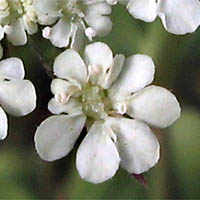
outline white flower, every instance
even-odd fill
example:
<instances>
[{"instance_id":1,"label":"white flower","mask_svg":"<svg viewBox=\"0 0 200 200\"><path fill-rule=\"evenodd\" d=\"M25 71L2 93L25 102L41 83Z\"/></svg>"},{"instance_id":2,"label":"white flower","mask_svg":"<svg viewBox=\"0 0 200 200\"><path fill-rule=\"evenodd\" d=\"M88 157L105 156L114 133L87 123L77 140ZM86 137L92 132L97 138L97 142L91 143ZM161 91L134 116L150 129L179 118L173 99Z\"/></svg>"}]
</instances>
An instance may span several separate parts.
<instances>
[{"instance_id":1,"label":"white flower","mask_svg":"<svg viewBox=\"0 0 200 200\"><path fill-rule=\"evenodd\" d=\"M127 4L127 8L130 14L137 19L139 19L143 20L147 22L153 22L158 15L161 18L163 25L168 32L175 34L184 34L193 32L197 29L200 24L200 4L199 0L119 0L121 1L128 2Z\"/></svg>"},{"instance_id":2,"label":"white flower","mask_svg":"<svg viewBox=\"0 0 200 200\"><path fill-rule=\"evenodd\" d=\"M104 36L109 33L112 27L112 23L110 19L107 15L111 14L111 6L104 0L51 0L35 0L34 6L37 13L39 22L44 25L49 25L53 23L57 20L59 21L52 27L48 27L44 28L43 33L43 37L49 39L53 45L60 48L67 47L70 42L70 47L76 50L80 48L84 35L85 34L91 41L94 36Z\"/></svg>"},{"instance_id":3,"label":"white flower","mask_svg":"<svg viewBox=\"0 0 200 200\"><path fill-rule=\"evenodd\" d=\"M155 165L159 158L159 145L158 141L147 124L158 127L163 128L170 126L180 115L180 107L178 102L173 94L164 88L156 86L148 86L153 80L155 68L152 59L145 55L134 55L125 60L123 55L117 55L113 58L112 52L106 44L98 42L86 46L84 53L84 62L78 53L71 49L66 50L56 58L53 66L55 75L59 78L53 80L51 86L51 90L55 97L49 101L48 108L55 115L50 117L43 121L36 131L35 140L36 149L42 159L48 161L52 161L64 157L71 151L85 124L88 130L88 133L82 142L78 150L76 160L76 166L81 177L85 180L94 183L99 183L110 179L117 171L119 165L131 173L139 174L144 172Z\"/></svg>"},{"instance_id":4,"label":"white flower","mask_svg":"<svg viewBox=\"0 0 200 200\"><path fill-rule=\"evenodd\" d=\"M4 110L9 114L13 115L14 116L23 116L28 114L34 110L36 106L36 95L34 87L32 83L28 80L24 80L24 76L25 74L23 65L22 61L18 58L11 58L5 59L1 61L0 62L0 116L0 139L4 139L7 135L7 131L8 127L7 122L7 117L4 111Z\"/></svg>"},{"instance_id":5,"label":"white flower","mask_svg":"<svg viewBox=\"0 0 200 200\"><path fill-rule=\"evenodd\" d=\"M33 7L33 0L0 0L0 38L1 40L4 36L5 33L7 37L10 42L14 45L22 45L26 44L27 40L26 32L27 30L28 34L32 34L36 33L38 29L37 22L37 17L35 11Z\"/></svg>"}]
</instances>

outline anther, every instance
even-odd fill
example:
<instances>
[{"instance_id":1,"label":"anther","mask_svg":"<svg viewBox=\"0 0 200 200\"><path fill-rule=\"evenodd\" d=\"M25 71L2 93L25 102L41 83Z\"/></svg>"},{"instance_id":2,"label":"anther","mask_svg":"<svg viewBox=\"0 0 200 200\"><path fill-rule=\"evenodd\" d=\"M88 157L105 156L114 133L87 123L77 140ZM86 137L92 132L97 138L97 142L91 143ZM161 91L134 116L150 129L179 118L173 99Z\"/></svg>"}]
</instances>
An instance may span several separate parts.
<instances>
[{"instance_id":1,"label":"anther","mask_svg":"<svg viewBox=\"0 0 200 200\"><path fill-rule=\"evenodd\" d=\"M91 27L89 27L85 29L85 34L88 38L91 42L93 38L94 37L96 36L96 31Z\"/></svg>"}]
</instances>

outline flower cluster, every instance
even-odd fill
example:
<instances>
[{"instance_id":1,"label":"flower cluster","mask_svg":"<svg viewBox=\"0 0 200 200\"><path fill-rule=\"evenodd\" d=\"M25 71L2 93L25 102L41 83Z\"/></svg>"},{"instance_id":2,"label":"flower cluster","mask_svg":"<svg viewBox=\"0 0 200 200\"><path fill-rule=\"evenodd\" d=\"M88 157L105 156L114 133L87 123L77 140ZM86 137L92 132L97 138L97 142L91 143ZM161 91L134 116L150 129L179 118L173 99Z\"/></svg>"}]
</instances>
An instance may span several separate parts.
<instances>
[{"instance_id":1,"label":"flower cluster","mask_svg":"<svg viewBox=\"0 0 200 200\"><path fill-rule=\"evenodd\" d=\"M74 49L79 50L81 46L84 35L90 40L96 36L105 36L112 30L112 23L109 17L111 13L111 7L118 3L125 4L128 12L136 18L149 22L153 22L158 15L161 19L166 30L174 34L185 34L195 31L200 24L200 16L199 12L200 8L200 4L199 0L169 0L165 1L157 0L0 0L0 39L2 39L5 34L10 42L14 45L22 45L26 44L27 40L26 32L31 35L38 31L38 24L46 26L43 30L43 37L50 40L53 45L60 48L69 46Z\"/></svg>"},{"instance_id":2,"label":"flower cluster","mask_svg":"<svg viewBox=\"0 0 200 200\"><path fill-rule=\"evenodd\" d=\"M7 40L14 45L25 45L27 41L27 34L31 36L42 29L41 37L49 40L53 46L60 48L70 47L57 56L53 65L53 70L56 78L52 80L51 89L54 96L48 103L48 109L53 115L42 122L35 132L35 144L37 152L43 160L52 161L59 159L67 155L73 148L85 125L88 132L78 148L76 159L76 166L80 175L84 180L94 183L100 183L112 178L120 166L130 173L140 174L148 170L158 162L160 155L158 140L150 127L166 128L175 122L180 116L181 109L176 97L168 90L162 87L150 85L154 78L155 68L153 60L147 55L137 54L126 58L122 53L114 56L111 50L105 43L99 42L92 43L86 46L82 58L79 54L85 37L90 42L96 37L102 37L110 33L113 23L111 19L112 7L118 3L126 7L127 11L135 18L148 22L153 22L158 16L167 32L180 35L193 32L200 26L200 4L199 0L0 0L0 41L6 36ZM0 61L0 118L1 122L0 131L0 139L4 139L8 132L7 117L4 111L15 116L25 116L34 110L36 106L36 94L33 84L24 78L25 73L23 63L19 58L12 57ZM3 49L0 45L0 59L3 55Z\"/></svg>"},{"instance_id":3,"label":"flower cluster","mask_svg":"<svg viewBox=\"0 0 200 200\"><path fill-rule=\"evenodd\" d=\"M161 19L164 27L168 32L175 34L184 34L193 32L197 29L200 24L200 4L199 0L119 0L119 2L124 3L125 3L128 10L131 15L137 19L140 19L147 22L151 22L155 20L158 15Z\"/></svg>"},{"instance_id":4,"label":"flower cluster","mask_svg":"<svg viewBox=\"0 0 200 200\"><path fill-rule=\"evenodd\" d=\"M101 1L97 0L53 0L55 1L47 0L36 0L34 4L41 24L45 25L50 24L56 20L58 20L56 24L52 27L47 26L43 31L43 36L51 41L51 43L57 47L67 47L70 42L70 47L75 49L79 49L83 39L84 33L91 41L94 36L104 36L109 33L112 27L112 23L110 19L107 15L111 14L111 7L106 1L102 0Z\"/></svg>"},{"instance_id":5,"label":"flower cluster","mask_svg":"<svg viewBox=\"0 0 200 200\"><path fill-rule=\"evenodd\" d=\"M14 45L22 45L26 44L27 40L26 32L27 30L28 34L32 34L36 33L38 29L37 24L37 17L35 11L33 7L33 0L0 0L0 41L4 36L5 33L7 37L10 42Z\"/></svg>"},{"instance_id":6,"label":"flower cluster","mask_svg":"<svg viewBox=\"0 0 200 200\"><path fill-rule=\"evenodd\" d=\"M26 115L30 113L35 109L36 105L36 94L35 89L32 83L28 80L24 80L25 72L23 63L20 58L12 57L0 61L0 119L1 123L0 132L0 139L4 139L7 135L8 128L7 117L4 110L8 113L14 116L22 116ZM3 40L5 33L8 40L14 45L25 45L27 41L26 30L28 34L33 34L37 32L37 19L36 14L33 7L33 0L0 0L0 40ZM0 58L4 57L3 56L3 49L0 45Z\"/></svg>"},{"instance_id":7,"label":"flower cluster","mask_svg":"<svg viewBox=\"0 0 200 200\"><path fill-rule=\"evenodd\" d=\"M117 55L113 58L112 52L106 44L98 42L86 46L84 53L84 61L75 50L69 49L60 54L55 60L53 68L57 78L52 81L51 88L54 97L49 101L48 108L55 115L48 118L38 127L35 137L36 148L41 158L48 161L52 161L61 158L69 153L73 147L85 124L88 130L88 133L82 142L78 150L76 158L76 166L81 177L87 181L94 183L99 183L107 180L112 177L120 166L127 170L130 173L140 174L146 171L157 163L159 156L159 145L158 141L147 124L162 128L169 127L180 115L180 107L174 95L164 88L152 85L148 86L153 80L155 69L152 59L148 56L139 54L131 56L126 60L123 55Z\"/></svg>"}]
</instances>

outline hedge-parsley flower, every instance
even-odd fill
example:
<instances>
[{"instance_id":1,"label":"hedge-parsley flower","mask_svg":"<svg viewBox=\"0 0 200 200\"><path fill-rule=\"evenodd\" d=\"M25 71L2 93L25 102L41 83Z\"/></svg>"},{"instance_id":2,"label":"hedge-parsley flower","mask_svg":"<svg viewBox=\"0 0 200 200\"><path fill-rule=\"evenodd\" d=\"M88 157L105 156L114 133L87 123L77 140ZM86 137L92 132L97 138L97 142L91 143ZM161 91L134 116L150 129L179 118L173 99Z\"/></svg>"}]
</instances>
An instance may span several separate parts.
<instances>
[{"instance_id":1,"label":"hedge-parsley flower","mask_svg":"<svg viewBox=\"0 0 200 200\"><path fill-rule=\"evenodd\" d=\"M7 135L8 125L8 120L4 110L9 114L15 116L24 116L28 114L34 110L36 106L36 94L35 89L32 83L28 80L24 80L25 73L24 71L24 67L22 62L19 58L11 57L13 58L8 58L1 61L0 62L0 125L0 139L4 139Z\"/></svg>"},{"instance_id":2,"label":"hedge-parsley flower","mask_svg":"<svg viewBox=\"0 0 200 200\"><path fill-rule=\"evenodd\" d=\"M111 14L111 6L104 0L41 0L35 0L34 7L37 12L38 18L44 20L39 22L44 25L51 24L57 20L57 23L52 27L47 26L43 30L43 37L49 39L54 46L61 48L66 47L70 44L70 47L77 50L80 49L83 38L85 34L91 41L94 36L104 36L109 33L112 27L112 23L110 19L107 15Z\"/></svg>"},{"instance_id":3,"label":"hedge-parsley flower","mask_svg":"<svg viewBox=\"0 0 200 200\"><path fill-rule=\"evenodd\" d=\"M120 165L130 173L139 174L148 170L156 164L159 158L159 142L148 125L163 128L170 126L180 115L180 107L176 98L171 92L164 88L152 85L148 86L153 80L155 69L152 59L148 56L139 54L132 56L125 60L123 55L116 55L114 58L111 50L106 44L98 42L86 46L84 53L84 61L76 51L69 49L60 54L55 60L53 68L57 78L52 81L51 90L54 96L49 102L48 108L54 115L44 120L38 128L35 135L35 143L37 151L41 158L47 161L53 161L61 158L67 155L72 149L85 124L88 132L79 147L76 158L76 167L81 177L85 180L94 183L101 183L113 177Z\"/></svg>"},{"instance_id":4,"label":"hedge-parsley flower","mask_svg":"<svg viewBox=\"0 0 200 200\"><path fill-rule=\"evenodd\" d=\"M37 17L35 11L33 7L33 0L0 0L0 41L4 36L5 33L7 37L10 42L14 45L22 45L26 44L27 40L26 32L29 34L33 34L37 32L38 28L37 23Z\"/></svg>"},{"instance_id":5,"label":"hedge-parsley flower","mask_svg":"<svg viewBox=\"0 0 200 200\"><path fill-rule=\"evenodd\" d=\"M197 29L200 24L200 4L199 0L119 0L119 2L126 2L127 6L127 8L130 14L137 19L139 19L143 20L147 22L151 22L155 20L158 15L161 19L164 27L168 32L175 34L184 34L193 32Z\"/></svg>"}]
</instances>

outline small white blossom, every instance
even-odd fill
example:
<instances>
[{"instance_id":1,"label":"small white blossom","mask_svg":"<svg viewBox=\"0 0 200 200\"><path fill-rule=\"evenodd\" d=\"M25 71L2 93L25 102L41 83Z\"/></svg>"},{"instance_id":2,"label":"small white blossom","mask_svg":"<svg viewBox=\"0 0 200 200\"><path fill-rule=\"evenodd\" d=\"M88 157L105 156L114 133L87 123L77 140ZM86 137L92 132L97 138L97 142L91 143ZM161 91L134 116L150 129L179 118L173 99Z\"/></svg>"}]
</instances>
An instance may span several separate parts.
<instances>
[{"instance_id":1,"label":"small white blossom","mask_svg":"<svg viewBox=\"0 0 200 200\"><path fill-rule=\"evenodd\" d=\"M34 110L36 106L36 96L35 89L32 83L28 80L24 80L24 76L25 74L23 65L22 61L18 58L11 58L5 59L1 61L0 62L0 116L0 139L4 139L7 135L8 124L7 123L7 117L4 111L4 110L9 114L13 115L14 116L23 116L28 114Z\"/></svg>"},{"instance_id":2,"label":"small white blossom","mask_svg":"<svg viewBox=\"0 0 200 200\"><path fill-rule=\"evenodd\" d=\"M6 34L9 41L14 45L22 45L26 44L27 41L26 30L28 34L32 34L36 33L38 29L37 22L37 17L35 11L33 7L33 0L0 0L0 39L4 38L4 34Z\"/></svg>"},{"instance_id":3,"label":"small white blossom","mask_svg":"<svg viewBox=\"0 0 200 200\"><path fill-rule=\"evenodd\" d=\"M48 161L52 161L66 156L72 149L84 126L87 126L88 132L81 144L78 150L76 160L76 166L81 177L85 180L94 183L98 183L103 182L111 178L116 172L120 165L130 173L140 174L148 170L156 164L159 158L159 142L148 125L164 128L169 126L180 117L180 106L175 96L168 90L154 85L148 86L153 80L155 69L154 63L151 58L145 55L134 55L125 60L123 55L117 55L113 58L112 52L106 44L98 42L86 46L84 53L84 61L75 50L69 49L60 54L55 60L53 68L57 78L52 81L51 90L55 97L49 101L48 108L55 115L44 120L38 128L35 135L35 143L37 151L42 159Z\"/></svg>"},{"instance_id":4,"label":"small white blossom","mask_svg":"<svg viewBox=\"0 0 200 200\"><path fill-rule=\"evenodd\" d=\"M70 44L70 47L76 50L80 48L84 35L85 34L91 41L94 36L104 36L109 33L112 27L112 22L108 16L111 12L111 6L104 0L53 0L35 0L34 6L37 13L38 19L40 24L46 25L50 25L57 21L57 23L52 27L45 28L43 32L43 37L49 39L54 46L61 48L66 47Z\"/></svg>"},{"instance_id":5,"label":"small white blossom","mask_svg":"<svg viewBox=\"0 0 200 200\"><path fill-rule=\"evenodd\" d=\"M143 20L147 22L151 22L155 20L158 15L161 19L164 27L168 32L175 34L184 34L193 32L197 29L200 24L200 4L199 0L119 0L120 4L122 2L126 2L127 6L127 8L130 14L137 19L139 19Z\"/></svg>"}]
</instances>

